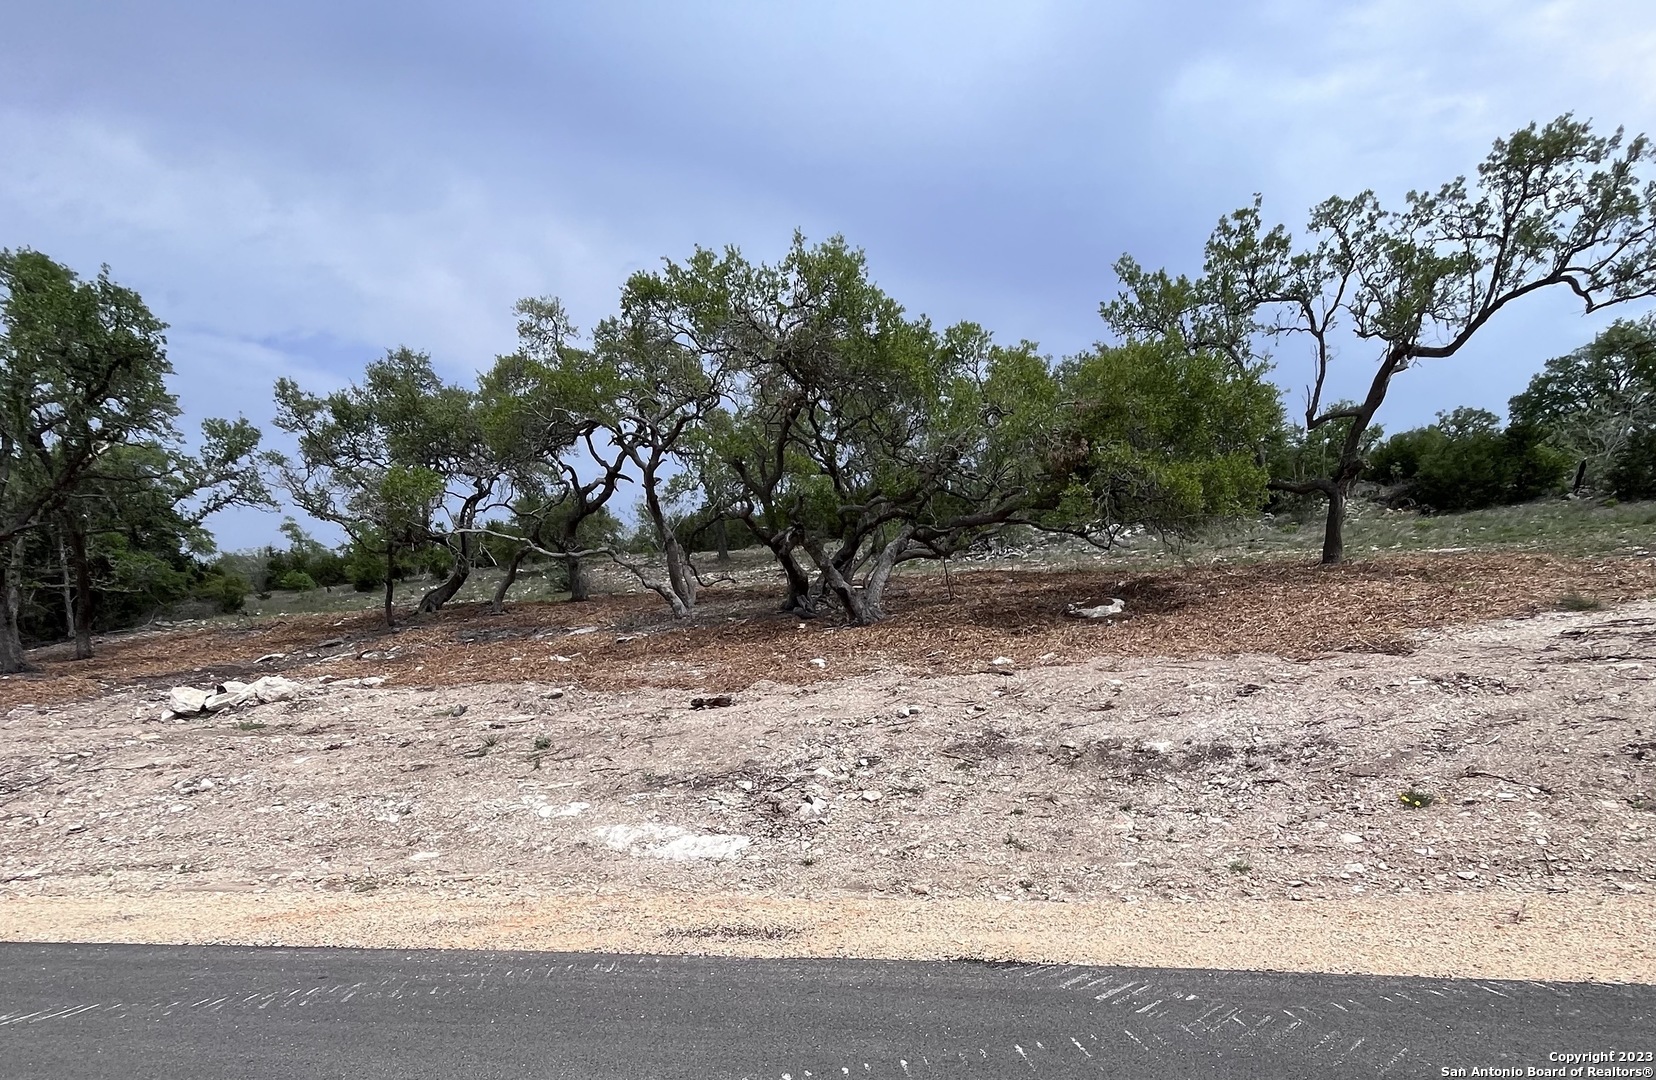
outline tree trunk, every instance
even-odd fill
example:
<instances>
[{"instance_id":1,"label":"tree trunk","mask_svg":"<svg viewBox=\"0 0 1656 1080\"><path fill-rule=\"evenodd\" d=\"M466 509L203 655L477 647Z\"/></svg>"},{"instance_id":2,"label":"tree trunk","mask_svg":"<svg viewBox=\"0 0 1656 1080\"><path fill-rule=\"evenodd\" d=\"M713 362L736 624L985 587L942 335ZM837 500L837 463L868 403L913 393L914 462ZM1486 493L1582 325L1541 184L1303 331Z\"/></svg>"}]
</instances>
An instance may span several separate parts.
<instances>
[{"instance_id":1,"label":"tree trunk","mask_svg":"<svg viewBox=\"0 0 1656 1080\"><path fill-rule=\"evenodd\" d=\"M791 547L775 551L787 578L787 594L781 610L805 617L813 617L817 614L816 605L817 596L813 594L811 577L799 563Z\"/></svg>"},{"instance_id":2,"label":"tree trunk","mask_svg":"<svg viewBox=\"0 0 1656 1080\"><path fill-rule=\"evenodd\" d=\"M862 599L865 617L869 620L863 625L870 625L885 618L884 595L896 565L899 556L908 543L909 534L907 529L900 531L899 536L884 547L871 568L864 586Z\"/></svg>"},{"instance_id":3,"label":"tree trunk","mask_svg":"<svg viewBox=\"0 0 1656 1080\"><path fill-rule=\"evenodd\" d=\"M418 608L421 613L434 613L455 596L468 578L472 568L469 535L462 534L460 542L462 547L456 555L454 564L448 577L442 584L430 590L423 596Z\"/></svg>"},{"instance_id":4,"label":"tree trunk","mask_svg":"<svg viewBox=\"0 0 1656 1080\"><path fill-rule=\"evenodd\" d=\"M587 601L590 597L590 577L589 568L585 560L578 556L569 556L566 561L567 583L571 601Z\"/></svg>"},{"instance_id":5,"label":"tree trunk","mask_svg":"<svg viewBox=\"0 0 1656 1080\"><path fill-rule=\"evenodd\" d=\"M717 521L715 528L715 536L717 547L717 561L722 564L729 562L730 556L728 534L728 523L723 517Z\"/></svg>"},{"instance_id":6,"label":"tree trunk","mask_svg":"<svg viewBox=\"0 0 1656 1080\"><path fill-rule=\"evenodd\" d=\"M74 622L75 660L91 659L93 653L91 632L93 593L91 575L85 535L79 523L66 517L65 522L69 553L74 572L76 594L75 599L76 617Z\"/></svg>"},{"instance_id":7,"label":"tree trunk","mask_svg":"<svg viewBox=\"0 0 1656 1080\"><path fill-rule=\"evenodd\" d=\"M682 612L675 606L675 616L688 617L694 614L697 583L693 569L687 564L684 552L677 538L671 531L664 528L663 555L671 588L681 602Z\"/></svg>"},{"instance_id":8,"label":"tree trunk","mask_svg":"<svg viewBox=\"0 0 1656 1080\"><path fill-rule=\"evenodd\" d=\"M1325 528L1325 536L1322 554L1322 565L1337 565L1343 562L1344 552L1344 530L1347 496L1345 483L1336 483L1328 493L1328 507Z\"/></svg>"},{"instance_id":9,"label":"tree trunk","mask_svg":"<svg viewBox=\"0 0 1656 1080\"><path fill-rule=\"evenodd\" d=\"M384 604L385 625L389 628L394 626L395 555L395 547L388 545L386 552Z\"/></svg>"},{"instance_id":10,"label":"tree trunk","mask_svg":"<svg viewBox=\"0 0 1656 1080\"><path fill-rule=\"evenodd\" d=\"M503 576L495 589L491 603L490 613L498 615L504 613L504 601L518 574L522 563L529 553L529 549L525 547L516 552L507 565Z\"/></svg>"},{"instance_id":11,"label":"tree trunk","mask_svg":"<svg viewBox=\"0 0 1656 1080\"><path fill-rule=\"evenodd\" d=\"M9 564L0 564L0 673L11 674L29 670L20 634L19 620L22 597L22 555L24 540L20 535L14 542Z\"/></svg>"},{"instance_id":12,"label":"tree trunk","mask_svg":"<svg viewBox=\"0 0 1656 1080\"><path fill-rule=\"evenodd\" d=\"M61 534L57 537L63 577L61 587L67 637L75 637L77 624L73 585L71 578L71 566L66 543Z\"/></svg>"}]
</instances>

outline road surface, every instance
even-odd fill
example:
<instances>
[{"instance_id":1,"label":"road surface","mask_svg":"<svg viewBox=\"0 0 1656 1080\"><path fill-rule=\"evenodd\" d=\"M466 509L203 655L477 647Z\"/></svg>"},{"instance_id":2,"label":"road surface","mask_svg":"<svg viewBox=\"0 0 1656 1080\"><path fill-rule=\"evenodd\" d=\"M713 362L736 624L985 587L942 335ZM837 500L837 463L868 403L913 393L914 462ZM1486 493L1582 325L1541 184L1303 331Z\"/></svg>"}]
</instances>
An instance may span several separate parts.
<instances>
[{"instance_id":1,"label":"road surface","mask_svg":"<svg viewBox=\"0 0 1656 1080\"><path fill-rule=\"evenodd\" d=\"M1287 1078L1439 1077L1443 1069L1552 1068L1551 1054L1656 1050L1656 987L1531 983L946 962L745 959L530 953L154 946L0 944L0 1075L11 1080L309 1080L313 1078L577 1078L587 1080L970 1077ZM1649 1062L1634 1062L1621 1075L1648 1075Z\"/></svg>"}]
</instances>

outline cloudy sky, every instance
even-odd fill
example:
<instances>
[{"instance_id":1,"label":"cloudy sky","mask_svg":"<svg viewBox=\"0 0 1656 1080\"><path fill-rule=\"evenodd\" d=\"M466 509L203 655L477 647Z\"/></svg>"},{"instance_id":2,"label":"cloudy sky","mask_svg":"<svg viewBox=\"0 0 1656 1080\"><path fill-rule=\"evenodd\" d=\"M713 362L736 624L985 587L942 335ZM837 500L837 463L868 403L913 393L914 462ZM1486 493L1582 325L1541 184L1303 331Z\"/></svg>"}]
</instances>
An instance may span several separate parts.
<instances>
[{"instance_id":1,"label":"cloudy sky","mask_svg":"<svg viewBox=\"0 0 1656 1080\"><path fill-rule=\"evenodd\" d=\"M626 274L705 245L735 244L759 259L780 255L796 226L814 239L838 232L867 251L875 278L912 311L984 323L1003 339L1031 338L1061 357L1104 336L1096 307L1113 293L1116 256L1193 271L1213 222L1261 191L1269 215L1297 227L1314 201L1373 187L1385 200L1472 171L1496 136L1570 110L1602 127L1656 132L1656 6L1648 0L1213 0L1159 3L786 0L430 3L56 0L9 9L0 38L0 247L34 247L89 274L104 262L166 321L186 421L236 412L267 421L272 380L285 373L320 391L342 384L390 345L427 349L448 376L463 379L512 345L511 303L525 295L558 294L584 328L606 315ZM1462 356L1403 376L1380 418L1389 430L1412 426L1457 403L1500 409L1546 358L1581 344L1613 316L1586 318L1561 294L1510 311ZM237 513L215 523L226 548L275 540L276 515ZM1306 380L1302 358L1282 355L1278 378L1292 388ZM1367 358L1353 351L1344 361L1354 387Z\"/></svg>"}]
</instances>

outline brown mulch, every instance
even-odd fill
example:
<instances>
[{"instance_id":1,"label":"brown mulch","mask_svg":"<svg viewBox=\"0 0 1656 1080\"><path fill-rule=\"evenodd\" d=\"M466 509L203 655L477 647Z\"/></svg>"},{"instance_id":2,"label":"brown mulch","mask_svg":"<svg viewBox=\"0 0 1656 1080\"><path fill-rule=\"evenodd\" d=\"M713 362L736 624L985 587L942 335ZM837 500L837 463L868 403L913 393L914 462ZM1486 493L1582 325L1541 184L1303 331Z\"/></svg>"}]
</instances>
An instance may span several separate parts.
<instances>
[{"instance_id":1,"label":"brown mulch","mask_svg":"<svg viewBox=\"0 0 1656 1080\"><path fill-rule=\"evenodd\" d=\"M892 667L932 675L990 670L993 658L1011 658L1013 668L1076 663L1101 656L1183 656L1264 653L1302 659L1337 651L1408 652L1416 631L1556 610L1562 596L1573 591L1607 604L1656 596L1656 567L1648 560L1617 558L1586 560L1529 554L1466 553L1369 559L1331 568L1284 560L1228 566L1192 567L1122 578L1109 572L992 571L898 577L887 600L891 618L871 628L854 628L829 618L806 622L774 611L780 590L714 588L704 591L695 623L674 626L653 594L611 595L585 604L539 603L515 605L503 616L489 616L484 605L462 605L387 632L376 614L296 616L223 626L111 636L91 661L74 662L54 648L33 655L38 672L0 679L0 707L88 698L131 683L206 685L216 680L277 671L292 677L385 675L404 685L537 681L613 690L642 685L731 692L764 680L794 685ZM1112 623L1068 619L1062 613L1069 602L1100 602L1114 595L1126 600L1128 618ZM320 663L327 655L391 650L394 656ZM286 657L255 667L257 657L278 651ZM320 648L333 637L347 644Z\"/></svg>"}]
</instances>

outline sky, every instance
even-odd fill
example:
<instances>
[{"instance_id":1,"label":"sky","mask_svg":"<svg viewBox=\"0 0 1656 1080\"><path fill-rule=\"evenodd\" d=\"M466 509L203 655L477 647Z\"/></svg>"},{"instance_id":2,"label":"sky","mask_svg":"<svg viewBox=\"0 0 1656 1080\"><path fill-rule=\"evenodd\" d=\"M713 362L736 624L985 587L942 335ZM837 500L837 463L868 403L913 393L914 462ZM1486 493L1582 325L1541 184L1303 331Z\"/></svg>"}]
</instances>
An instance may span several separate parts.
<instances>
[{"instance_id":1,"label":"sky","mask_svg":"<svg viewBox=\"0 0 1656 1080\"><path fill-rule=\"evenodd\" d=\"M943 325L966 318L1061 358L1107 337L1097 309L1118 287L1109 267L1125 252L1143 264L1193 272L1216 220L1261 193L1267 217L1298 231L1315 202L1372 188L1386 204L1474 170L1494 139L1569 111L1607 130L1656 131L1656 5L1647 0L1211 0L1161 3L838 0L831 4L673 0L429 3L58 0L10 6L0 23L0 247L38 249L90 276L104 263L169 325L169 353L187 428L214 414L270 420L272 382L285 375L320 393L349 383L368 361L401 344L428 352L446 377L464 381L514 345L514 301L556 294L585 329L610 313L628 273L732 243L756 260L780 257L796 228L815 240L839 233L867 253L873 278L908 309ZM1567 295L1540 295L1502 314L1460 355L1401 375L1378 419L1390 431L1419 425L1457 404L1501 410L1544 362L1649 305L1586 316ZM280 514L230 510L210 523L227 551L276 541ZM1293 412L1310 371L1305 356L1283 351L1275 374ZM1373 373L1367 352L1347 349L1331 388L1351 393Z\"/></svg>"}]
</instances>

